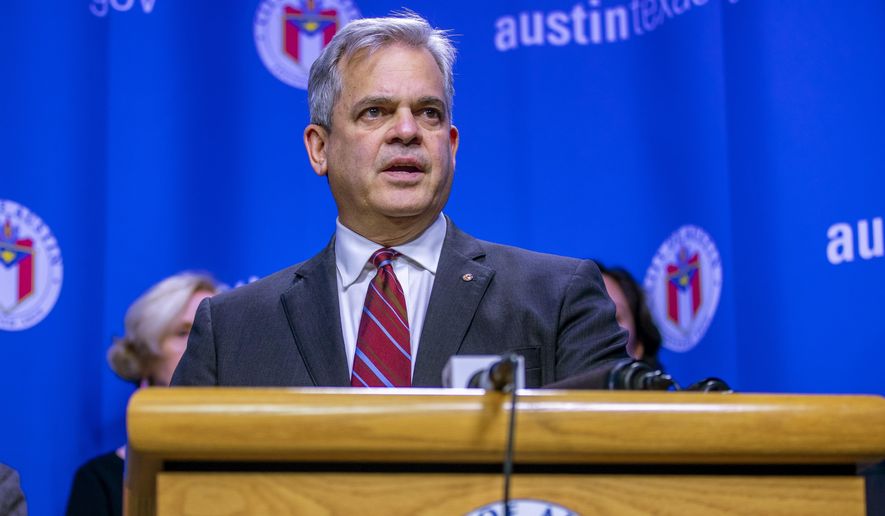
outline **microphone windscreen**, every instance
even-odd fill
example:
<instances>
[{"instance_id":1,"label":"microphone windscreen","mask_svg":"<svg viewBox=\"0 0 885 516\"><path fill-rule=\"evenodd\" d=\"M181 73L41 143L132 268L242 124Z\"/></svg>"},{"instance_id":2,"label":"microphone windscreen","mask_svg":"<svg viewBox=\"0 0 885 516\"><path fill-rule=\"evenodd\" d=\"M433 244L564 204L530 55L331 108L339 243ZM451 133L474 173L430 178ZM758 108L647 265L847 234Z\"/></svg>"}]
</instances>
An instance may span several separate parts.
<instances>
[{"instance_id":1,"label":"microphone windscreen","mask_svg":"<svg viewBox=\"0 0 885 516\"><path fill-rule=\"evenodd\" d=\"M442 380L443 387L450 388L472 388L478 385L471 385L471 380L475 379L477 374L488 376L490 367L495 364L501 362L504 357L497 355L455 355L450 358L443 371ZM525 385L525 369L523 357L516 355L517 360L516 369L513 376L516 389L523 389ZM478 382L483 378L477 378Z\"/></svg>"}]
</instances>

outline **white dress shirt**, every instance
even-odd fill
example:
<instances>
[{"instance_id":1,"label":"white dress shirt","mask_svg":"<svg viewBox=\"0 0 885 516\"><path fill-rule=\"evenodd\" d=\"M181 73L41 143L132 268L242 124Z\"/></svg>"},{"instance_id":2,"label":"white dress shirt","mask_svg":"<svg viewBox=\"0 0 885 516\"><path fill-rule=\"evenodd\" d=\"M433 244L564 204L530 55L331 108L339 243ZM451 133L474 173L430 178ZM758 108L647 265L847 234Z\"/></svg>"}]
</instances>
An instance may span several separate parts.
<instances>
[{"instance_id":1,"label":"white dress shirt","mask_svg":"<svg viewBox=\"0 0 885 516\"><path fill-rule=\"evenodd\" d=\"M404 291L409 326L413 374L421 334L446 231L445 217L441 214L417 239L392 248L401 254L393 263L394 272ZM352 373L358 330L367 291L370 283L378 271L369 261L373 253L382 247L342 225L339 219L336 223L335 250L340 317L349 370Z\"/></svg>"}]
</instances>

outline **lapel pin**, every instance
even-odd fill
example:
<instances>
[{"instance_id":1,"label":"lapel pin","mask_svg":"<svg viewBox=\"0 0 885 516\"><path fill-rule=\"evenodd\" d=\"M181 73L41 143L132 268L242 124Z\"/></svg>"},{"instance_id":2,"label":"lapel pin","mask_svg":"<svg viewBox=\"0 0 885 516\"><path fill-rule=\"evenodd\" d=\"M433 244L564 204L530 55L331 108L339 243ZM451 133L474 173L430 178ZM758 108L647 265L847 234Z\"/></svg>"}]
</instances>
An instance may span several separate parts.
<instances>
[{"instance_id":1,"label":"lapel pin","mask_svg":"<svg viewBox=\"0 0 885 516\"><path fill-rule=\"evenodd\" d=\"M474 275L470 273L465 273L461 278L463 281L468 282L472 281L474 279Z\"/></svg>"}]
</instances>

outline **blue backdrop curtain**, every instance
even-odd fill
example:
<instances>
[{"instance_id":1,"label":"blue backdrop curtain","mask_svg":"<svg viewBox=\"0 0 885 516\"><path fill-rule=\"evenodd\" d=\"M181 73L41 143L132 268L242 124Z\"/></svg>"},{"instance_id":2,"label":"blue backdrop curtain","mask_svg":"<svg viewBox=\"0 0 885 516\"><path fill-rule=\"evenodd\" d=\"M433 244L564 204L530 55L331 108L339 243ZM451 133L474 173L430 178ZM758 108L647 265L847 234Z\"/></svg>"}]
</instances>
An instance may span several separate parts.
<instances>
[{"instance_id":1,"label":"blue backdrop curtain","mask_svg":"<svg viewBox=\"0 0 885 516\"><path fill-rule=\"evenodd\" d=\"M879 365L885 358L881 292L885 279L882 242L885 92L885 5L878 1L644 0L448 1L317 0L314 8L335 10L340 17L378 16L406 6L453 33L460 55L456 68L455 120L462 138L453 193L445 212L474 236L546 252L598 259L609 265L623 265L648 286L659 322L670 336L661 360L683 384L715 374L742 391L885 393ZM0 197L37 215L58 241L64 271L60 294L43 319L27 329L0 330L0 387L4 392L0 460L20 470L33 515L62 512L74 470L82 461L124 443L124 407L132 388L112 374L103 359L113 336L122 334L124 311L134 298L159 279L184 269L205 269L232 286L313 256L331 237L336 212L325 181L311 172L300 138L308 117L305 91L289 84L296 72L261 55L261 45L285 62L280 33L296 36L302 61L319 39L294 17L285 25L283 7L310 10L307 0L238 1L84 0L11 3L0 8ZM9 255L0 264L0 299L6 299L0 321L17 316L13 292L21 265ZM22 236L44 230L11 214L6 217Z\"/></svg>"}]
</instances>

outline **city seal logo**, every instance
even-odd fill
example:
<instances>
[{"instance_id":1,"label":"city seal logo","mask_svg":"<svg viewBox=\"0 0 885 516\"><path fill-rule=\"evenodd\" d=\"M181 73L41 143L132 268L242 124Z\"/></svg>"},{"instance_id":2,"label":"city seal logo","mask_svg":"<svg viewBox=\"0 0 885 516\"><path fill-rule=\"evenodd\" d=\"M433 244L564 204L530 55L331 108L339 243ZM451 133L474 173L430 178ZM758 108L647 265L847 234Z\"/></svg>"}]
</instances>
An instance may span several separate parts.
<instances>
[{"instance_id":1,"label":"city seal logo","mask_svg":"<svg viewBox=\"0 0 885 516\"><path fill-rule=\"evenodd\" d=\"M49 228L38 216L26 208L10 200L0 199L0 330L19 331L33 327L44 319L52 310L58 298L62 286L63 272L62 256L56 240Z\"/></svg>"},{"instance_id":2,"label":"city seal logo","mask_svg":"<svg viewBox=\"0 0 885 516\"><path fill-rule=\"evenodd\" d=\"M254 21L254 37L259 56L267 69L278 79L291 86L302 89L307 88L310 67L338 30L349 22L362 16L351 0L264 0L257 10Z\"/></svg>"},{"instance_id":3,"label":"city seal logo","mask_svg":"<svg viewBox=\"0 0 885 516\"><path fill-rule=\"evenodd\" d=\"M509 511L505 512L503 503L501 501L489 504L469 512L466 516L505 516L506 513L522 516L576 516L578 513L556 504L542 500L524 499L514 499L509 502Z\"/></svg>"},{"instance_id":4,"label":"city seal logo","mask_svg":"<svg viewBox=\"0 0 885 516\"><path fill-rule=\"evenodd\" d=\"M663 346L672 351L685 352L695 347L703 337L712 322L718 303L722 286L722 267L719 253L711 237L702 228L687 224L674 232L660 247L646 273L644 285L651 311L663 337Z\"/></svg>"}]
</instances>

